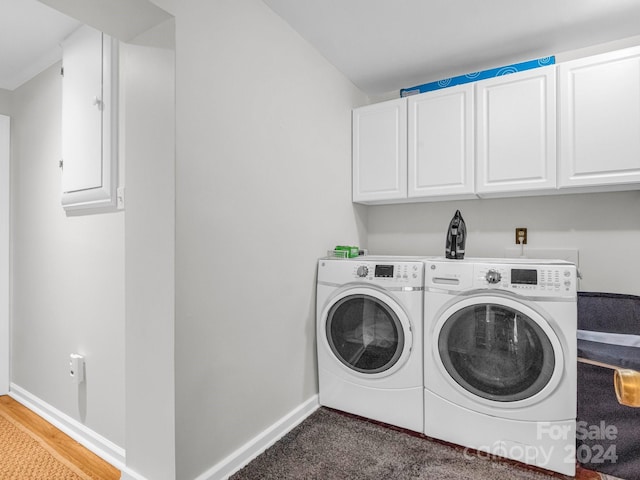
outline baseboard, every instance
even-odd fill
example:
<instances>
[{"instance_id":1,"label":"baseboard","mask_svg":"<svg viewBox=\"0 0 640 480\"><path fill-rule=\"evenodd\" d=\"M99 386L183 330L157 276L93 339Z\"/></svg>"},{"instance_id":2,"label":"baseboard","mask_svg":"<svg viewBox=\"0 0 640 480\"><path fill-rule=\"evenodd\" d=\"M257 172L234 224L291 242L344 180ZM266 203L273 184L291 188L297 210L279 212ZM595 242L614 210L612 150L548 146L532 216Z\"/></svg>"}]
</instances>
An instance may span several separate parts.
<instances>
[{"instance_id":1,"label":"baseboard","mask_svg":"<svg viewBox=\"0 0 640 480\"><path fill-rule=\"evenodd\" d=\"M122 470L120 480L148 480L146 477L142 476L131 470Z\"/></svg>"},{"instance_id":2,"label":"baseboard","mask_svg":"<svg viewBox=\"0 0 640 480\"><path fill-rule=\"evenodd\" d=\"M12 383L10 387L9 395L15 400L31 410L68 435L86 448L117 468L121 470L121 480L145 480L145 478L126 467L125 450L17 385ZM310 415L319 407L318 396L315 395L309 399L262 432L207 471L193 480L223 480L242 468L276 442Z\"/></svg>"},{"instance_id":3,"label":"baseboard","mask_svg":"<svg viewBox=\"0 0 640 480\"><path fill-rule=\"evenodd\" d=\"M125 450L89 428L15 384L11 382L9 395L15 400L31 410L95 454L122 471L126 470Z\"/></svg>"},{"instance_id":4,"label":"baseboard","mask_svg":"<svg viewBox=\"0 0 640 480\"><path fill-rule=\"evenodd\" d=\"M289 413L224 459L209 470L199 476L194 480L224 480L242 468L276 442L310 415L319 408L318 397L319 396L315 395Z\"/></svg>"}]
</instances>

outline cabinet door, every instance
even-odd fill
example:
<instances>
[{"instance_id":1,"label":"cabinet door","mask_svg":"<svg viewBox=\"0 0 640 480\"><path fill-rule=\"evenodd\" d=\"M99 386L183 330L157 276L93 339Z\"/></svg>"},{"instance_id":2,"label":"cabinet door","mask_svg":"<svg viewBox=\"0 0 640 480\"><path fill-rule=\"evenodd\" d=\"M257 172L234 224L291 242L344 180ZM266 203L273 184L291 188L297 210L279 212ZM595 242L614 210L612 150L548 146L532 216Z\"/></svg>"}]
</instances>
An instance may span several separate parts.
<instances>
[{"instance_id":1,"label":"cabinet door","mask_svg":"<svg viewBox=\"0 0 640 480\"><path fill-rule=\"evenodd\" d=\"M117 152L116 143L117 128L115 128L117 94L117 50L115 42L95 29L83 26L63 42L62 120L62 204L66 210L89 208L110 207L115 205L116 156Z\"/></svg>"},{"instance_id":2,"label":"cabinet door","mask_svg":"<svg viewBox=\"0 0 640 480\"><path fill-rule=\"evenodd\" d=\"M503 193L516 194L522 192L551 190L556 188L556 124L555 65L484 80L477 83L477 191L480 196Z\"/></svg>"},{"instance_id":3,"label":"cabinet door","mask_svg":"<svg viewBox=\"0 0 640 480\"><path fill-rule=\"evenodd\" d=\"M433 199L460 198L475 198L474 187L473 83L408 97L408 197L413 198Z\"/></svg>"},{"instance_id":4,"label":"cabinet door","mask_svg":"<svg viewBox=\"0 0 640 480\"><path fill-rule=\"evenodd\" d=\"M640 48L632 48L569 62L559 66L560 123L560 177L559 181L560 187L629 184L640 182Z\"/></svg>"},{"instance_id":5,"label":"cabinet door","mask_svg":"<svg viewBox=\"0 0 640 480\"><path fill-rule=\"evenodd\" d=\"M407 194L407 106L407 98L384 102L359 108L353 110L352 164L353 170L353 201L363 203L382 203L406 198Z\"/></svg>"}]
</instances>

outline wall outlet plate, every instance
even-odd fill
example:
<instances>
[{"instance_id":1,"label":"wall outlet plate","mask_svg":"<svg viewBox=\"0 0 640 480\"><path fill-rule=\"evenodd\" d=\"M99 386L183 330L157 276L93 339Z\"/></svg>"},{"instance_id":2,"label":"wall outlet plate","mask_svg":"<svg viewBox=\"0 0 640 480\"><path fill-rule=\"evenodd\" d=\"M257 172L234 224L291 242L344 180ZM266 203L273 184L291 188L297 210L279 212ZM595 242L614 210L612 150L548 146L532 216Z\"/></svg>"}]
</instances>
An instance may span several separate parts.
<instances>
[{"instance_id":1,"label":"wall outlet plate","mask_svg":"<svg viewBox=\"0 0 640 480\"><path fill-rule=\"evenodd\" d=\"M70 354L69 369L69 373L72 380L74 384L79 384L83 382L85 378L85 368L84 357L81 355L73 353L75 354Z\"/></svg>"},{"instance_id":2,"label":"wall outlet plate","mask_svg":"<svg viewBox=\"0 0 640 480\"><path fill-rule=\"evenodd\" d=\"M525 244L527 244L527 228L525 227L516 227L515 232L515 241L516 245ZM521 236L523 238L522 243L520 240Z\"/></svg>"}]
</instances>

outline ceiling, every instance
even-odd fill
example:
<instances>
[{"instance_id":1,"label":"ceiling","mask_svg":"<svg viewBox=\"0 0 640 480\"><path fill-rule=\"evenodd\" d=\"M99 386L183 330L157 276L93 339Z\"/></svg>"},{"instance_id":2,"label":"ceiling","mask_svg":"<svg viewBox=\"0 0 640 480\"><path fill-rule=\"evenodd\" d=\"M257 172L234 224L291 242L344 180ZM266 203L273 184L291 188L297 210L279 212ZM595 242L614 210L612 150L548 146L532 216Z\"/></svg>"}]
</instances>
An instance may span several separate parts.
<instances>
[{"instance_id":1,"label":"ceiling","mask_svg":"<svg viewBox=\"0 0 640 480\"><path fill-rule=\"evenodd\" d=\"M640 0L340 0L262 0L288 23L358 87L369 95L377 95L452 76L550 55L634 36L640 35ZM12 90L61 58L59 42L76 28L80 23L35 0L0 0L0 88Z\"/></svg>"},{"instance_id":2,"label":"ceiling","mask_svg":"<svg viewBox=\"0 0 640 480\"><path fill-rule=\"evenodd\" d=\"M357 86L370 95L381 94L453 76L551 55L633 36L640 35L640 0L262 0L313 45Z\"/></svg>"},{"instance_id":3,"label":"ceiling","mask_svg":"<svg viewBox=\"0 0 640 480\"><path fill-rule=\"evenodd\" d=\"M14 89L60 59L62 54L58 43L79 26L78 22L35 0L0 0L0 88L10 90Z\"/></svg>"}]
</instances>

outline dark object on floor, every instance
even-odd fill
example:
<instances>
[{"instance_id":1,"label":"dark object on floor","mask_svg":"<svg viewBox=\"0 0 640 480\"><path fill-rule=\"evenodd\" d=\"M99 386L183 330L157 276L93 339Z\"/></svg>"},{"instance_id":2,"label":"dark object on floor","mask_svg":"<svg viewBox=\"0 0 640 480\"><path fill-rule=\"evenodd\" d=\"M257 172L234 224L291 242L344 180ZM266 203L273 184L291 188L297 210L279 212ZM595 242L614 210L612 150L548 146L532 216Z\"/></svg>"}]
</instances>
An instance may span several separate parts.
<instances>
[{"instance_id":1,"label":"dark object on floor","mask_svg":"<svg viewBox=\"0 0 640 480\"><path fill-rule=\"evenodd\" d=\"M585 468L628 480L640 480L640 409L621 405L617 401L613 384L613 372L608 369L586 364L578 364L578 404L577 447L576 454L579 464Z\"/></svg>"},{"instance_id":2,"label":"dark object on floor","mask_svg":"<svg viewBox=\"0 0 640 480\"><path fill-rule=\"evenodd\" d=\"M490 459L486 454L467 449L454 447L324 408L320 408L268 450L230 478L232 480L407 480L411 479L452 480L472 479L477 480L549 480L567 477L535 471L508 461Z\"/></svg>"},{"instance_id":3,"label":"dark object on floor","mask_svg":"<svg viewBox=\"0 0 640 480\"><path fill-rule=\"evenodd\" d=\"M629 480L640 480L640 409L618 404L614 388L614 370L597 366L578 363L578 374L577 447L576 454L579 464L585 468ZM629 295L580 292L578 298L578 330L629 335L640 335L640 297ZM578 357L616 366L635 369L640 368L640 348L597 342L578 340Z\"/></svg>"}]
</instances>

